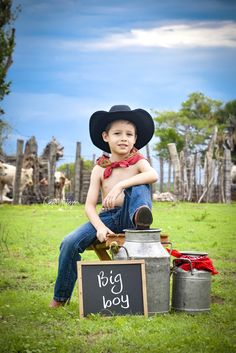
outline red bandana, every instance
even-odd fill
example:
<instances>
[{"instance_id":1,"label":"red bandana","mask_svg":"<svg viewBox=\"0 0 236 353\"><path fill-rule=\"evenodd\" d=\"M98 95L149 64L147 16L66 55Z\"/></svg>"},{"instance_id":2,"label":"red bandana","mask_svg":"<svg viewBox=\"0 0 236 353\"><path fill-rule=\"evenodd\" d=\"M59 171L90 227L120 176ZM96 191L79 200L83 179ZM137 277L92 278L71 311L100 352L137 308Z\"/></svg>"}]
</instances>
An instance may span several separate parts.
<instances>
[{"instance_id":1,"label":"red bandana","mask_svg":"<svg viewBox=\"0 0 236 353\"><path fill-rule=\"evenodd\" d=\"M141 155L137 149L133 148L130 153L128 157L124 160L119 161L115 162L111 162L108 156L104 155L97 159L96 164L102 167L103 168L105 168L104 175L104 179L108 178L112 173L112 170L115 168L121 167L122 168L126 168L137 163L140 160L146 158L142 155Z\"/></svg>"},{"instance_id":2,"label":"red bandana","mask_svg":"<svg viewBox=\"0 0 236 353\"><path fill-rule=\"evenodd\" d=\"M192 267L198 270L208 271L212 273L212 275L214 275L218 274L218 272L214 267L212 261L209 257L203 256L192 256L184 255L178 251L176 250L171 250L171 255L179 259L178 261L177 259L176 265L181 267L182 269L186 271L190 271L190 264L181 262L181 259L187 259L191 260L192 264ZM170 254L170 249L166 249Z\"/></svg>"}]
</instances>

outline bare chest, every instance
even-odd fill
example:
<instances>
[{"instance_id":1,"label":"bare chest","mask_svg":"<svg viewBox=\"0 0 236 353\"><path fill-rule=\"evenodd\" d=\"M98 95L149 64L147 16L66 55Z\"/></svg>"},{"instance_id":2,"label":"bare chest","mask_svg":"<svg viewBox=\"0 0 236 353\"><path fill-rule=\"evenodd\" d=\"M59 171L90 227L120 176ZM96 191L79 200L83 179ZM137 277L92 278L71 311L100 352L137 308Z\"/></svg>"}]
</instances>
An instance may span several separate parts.
<instances>
[{"instance_id":1,"label":"bare chest","mask_svg":"<svg viewBox=\"0 0 236 353\"><path fill-rule=\"evenodd\" d=\"M109 178L105 179L102 178L102 192L104 198L112 188L119 182L127 179L133 176L138 174L139 172L137 165L132 165L126 168L114 168L112 171L112 173Z\"/></svg>"}]
</instances>

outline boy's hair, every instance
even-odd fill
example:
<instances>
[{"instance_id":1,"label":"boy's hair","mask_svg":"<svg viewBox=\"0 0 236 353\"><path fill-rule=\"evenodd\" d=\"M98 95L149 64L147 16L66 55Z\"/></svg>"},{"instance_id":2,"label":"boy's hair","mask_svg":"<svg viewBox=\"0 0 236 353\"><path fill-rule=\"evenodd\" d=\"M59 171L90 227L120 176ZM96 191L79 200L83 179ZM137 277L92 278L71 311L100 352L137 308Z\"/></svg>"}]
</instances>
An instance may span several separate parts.
<instances>
[{"instance_id":1,"label":"boy's hair","mask_svg":"<svg viewBox=\"0 0 236 353\"><path fill-rule=\"evenodd\" d=\"M118 120L114 121L113 121L109 123L108 123L105 129L105 132L108 133L112 126L115 122L120 121ZM129 124L133 126L135 130L135 135L137 135L137 129L135 124L127 120L120 119L121 122L122 120L127 122Z\"/></svg>"}]
</instances>

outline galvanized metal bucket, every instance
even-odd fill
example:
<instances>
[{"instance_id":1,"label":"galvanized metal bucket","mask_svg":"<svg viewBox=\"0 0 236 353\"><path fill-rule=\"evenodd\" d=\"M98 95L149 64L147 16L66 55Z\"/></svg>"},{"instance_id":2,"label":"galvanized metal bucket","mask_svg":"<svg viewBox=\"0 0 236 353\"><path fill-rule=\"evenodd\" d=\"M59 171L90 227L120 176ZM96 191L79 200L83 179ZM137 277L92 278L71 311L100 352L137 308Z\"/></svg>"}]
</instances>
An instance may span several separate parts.
<instances>
[{"instance_id":1,"label":"galvanized metal bucket","mask_svg":"<svg viewBox=\"0 0 236 353\"><path fill-rule=\"evenodd\" d=\"M145 263L147 287L147 292L148 312L150 316L157 313L165 313L169 311L170 301L170 255L162 245L160 241L160 229L140 230L129 229L125 231L125 242L113 259L118 259L120 260L129 258L132 259L144 259Z\"/></svg>"},{"instance_id":2,"label":"galvanized metal bucket","mask_svg":"<svg viewBox=\"0 0 236 353\"><path fill-rule=\"evenodd\" d=\"M172 309L176 311L181 311L193 314L195 313L208 312L210 311L210 307L211 277L211 272L193 269L192 267L192 263L190 259L182 259L182 257L180 261L189 262L191 270L190 271L186 271L176 266L176 260L173 261L174 266L173 267L172 297Z\"/></svg>"}]
</instances>

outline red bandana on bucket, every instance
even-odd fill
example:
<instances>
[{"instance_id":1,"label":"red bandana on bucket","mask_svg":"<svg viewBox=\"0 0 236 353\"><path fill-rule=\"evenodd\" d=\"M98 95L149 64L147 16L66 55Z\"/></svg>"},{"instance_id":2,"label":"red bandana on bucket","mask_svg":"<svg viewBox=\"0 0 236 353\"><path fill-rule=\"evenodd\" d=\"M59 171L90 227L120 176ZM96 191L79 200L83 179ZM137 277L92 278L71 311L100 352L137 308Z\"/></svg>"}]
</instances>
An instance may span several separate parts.
<instances>
[{"instance_id":1,"label":"red bandana on bucket","mask_svg":"<svg viewBox=\"0 0 236 353\"><path fill-rule=\"evenodd\" d=\"M104 179L109 178L109 177L112 173L112 170L115 168L121 167L122 168L126 168L137 163L139 160L144 159L145 159L145 157L139 153L139 151L135 148L133 148L127 158L123 160L115 162L111 162L108 156L104 155L97 159L96 164L102 167L103 168L105 168L104 173Z\"/></svg>"},{"instance_id":2,"label":"red bandana on bucket","mask_svg":"<svg viewBox=\"0 0 236 353\"><path fill-rule=\"evenodd\" d=\"M182 269L186 271L190 271L190 264L181 262L181 259L187 259L191 260L192 264L192 268L194 268L198 270L208 271L212 273L212 275L214 275L218 274L218 271L214 268L212 260L208 257L204 256L194 256L184 255L180 252L176 250L171 250L167 248L166 250L173 256L177 258L178 258L176 265L181 267Z\"/></svg>"}]
</instances>

